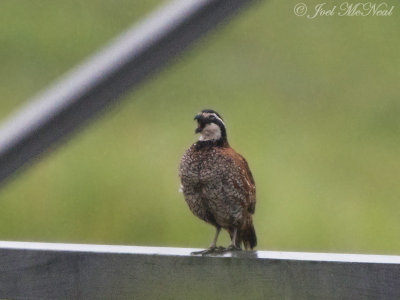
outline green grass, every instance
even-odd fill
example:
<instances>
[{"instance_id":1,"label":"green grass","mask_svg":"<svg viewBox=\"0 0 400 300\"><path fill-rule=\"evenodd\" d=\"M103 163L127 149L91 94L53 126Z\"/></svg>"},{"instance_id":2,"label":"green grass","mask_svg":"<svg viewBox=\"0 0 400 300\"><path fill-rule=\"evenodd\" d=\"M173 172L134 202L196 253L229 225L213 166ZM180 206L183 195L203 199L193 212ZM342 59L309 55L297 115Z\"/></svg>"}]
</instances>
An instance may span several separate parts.
<instances>
[{"instance_id":1,"label":"green grass","mask_svg":"<svg viewBox=\"0 0 400 300\"><path fill-rule=\"evenodd\" d=\"M180 193L177 171L181 155L195 139L193 117L201 108L213 108L222 114L227 123L230 144L247 158L257 183L257 205L255 219L260 249L374 253L400 253L400 123L399 119L400 43L398 32L400 16L395 9L392 17L325 17L312 20L294 16L293 7L297 1L282 2L274 0L254 7L225 27L209 36L173 65L128 97L124 103L12 181L0 191L0 240L23 240L198 247L208 246L214 230L191 215ZM4 117L37 92L108 41L116 34L157 5L161 1L93 1L89 2L19 1L4 0L0 5L0 53L2 60L0 71L0 117ZM228 243L225 235L221 243Z\"/></svg>"}]
</instances>

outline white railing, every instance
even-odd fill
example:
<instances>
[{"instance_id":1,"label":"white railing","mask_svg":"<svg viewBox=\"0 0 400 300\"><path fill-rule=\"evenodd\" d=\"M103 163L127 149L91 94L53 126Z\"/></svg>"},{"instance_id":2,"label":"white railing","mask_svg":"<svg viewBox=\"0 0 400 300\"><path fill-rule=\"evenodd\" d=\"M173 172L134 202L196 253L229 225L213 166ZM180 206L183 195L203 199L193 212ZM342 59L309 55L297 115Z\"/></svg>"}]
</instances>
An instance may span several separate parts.
<instances>
[{"instance_id":1,"label":"white railing","mask_svg":"<svg viewBox=\"0 0 400 300\"><path fill-rule=\"evenodd\" d=\"M251 252L236 252L219 256L193 256L189 253L199 249L67 244L15 242L0 242L0 298L11 299L29 298L46 299L400 299L400 256L340 254L263 251Z\"/></svg>"}]
</instances>

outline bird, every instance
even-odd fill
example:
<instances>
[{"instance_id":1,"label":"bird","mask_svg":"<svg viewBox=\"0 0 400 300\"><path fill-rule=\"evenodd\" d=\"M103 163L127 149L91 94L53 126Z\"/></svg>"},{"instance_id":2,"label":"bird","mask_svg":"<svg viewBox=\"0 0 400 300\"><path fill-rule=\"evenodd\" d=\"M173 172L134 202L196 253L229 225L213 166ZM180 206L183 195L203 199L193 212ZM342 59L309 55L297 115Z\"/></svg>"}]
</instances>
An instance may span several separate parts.
<instances>
[{"instance_id":1,"label":"bird","mask_svg":"<svg viewBox=\"0 0 400 300\"><path fill-rule=\"evenodd\" d=\"M255 211L256 199L256 188L254 179L246 159L231 148L228 142L226 128L224 121L220 114L211 109L204 109L193 118L198 122L194 133L199 134L198 140L187 149L181 159L179 167L179 175L181 183L181 190L192 214L215 227L216 231L211 244L207 249L192 253L205 255L217 252L234 251L243 249L240 245L244 245L245 250L253 250L257 244L257 238L253 223L253 215ZM222 228L230 234L231 244L227 247L217 247L217 241Z\"/></svg>"}]
</instances>

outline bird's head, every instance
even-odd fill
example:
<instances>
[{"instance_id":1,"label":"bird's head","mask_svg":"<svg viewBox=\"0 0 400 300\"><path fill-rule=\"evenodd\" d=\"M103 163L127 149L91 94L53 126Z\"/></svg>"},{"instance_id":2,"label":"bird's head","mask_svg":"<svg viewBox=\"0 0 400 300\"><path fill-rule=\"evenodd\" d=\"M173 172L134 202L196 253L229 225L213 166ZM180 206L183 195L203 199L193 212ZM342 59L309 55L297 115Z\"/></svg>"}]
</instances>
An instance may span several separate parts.
<instances>
[{"instance_id":1,"label":"bird's head","mask_svg":"<svg viewBox=\"0 0 400 300\"><path fill-rule=\"evenodd\" d=\"M195 131L195 133L200 133L199 141L218 141L225 142L227 141L226 128L224 122L222 118L218 113L213 110L209 109L203 110L195 116L194 120L197 120L198 126Z\"/></svg>"}]
</instances>

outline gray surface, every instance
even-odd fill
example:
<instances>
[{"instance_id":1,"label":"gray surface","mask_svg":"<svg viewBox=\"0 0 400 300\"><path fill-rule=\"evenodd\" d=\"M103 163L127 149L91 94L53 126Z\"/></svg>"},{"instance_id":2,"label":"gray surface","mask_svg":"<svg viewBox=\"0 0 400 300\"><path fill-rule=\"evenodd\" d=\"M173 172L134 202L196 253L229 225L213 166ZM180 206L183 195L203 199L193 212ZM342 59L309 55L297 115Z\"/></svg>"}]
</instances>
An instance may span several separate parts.
<instances>
[{"instance_id":1,"label":"gray surface","mask_svg":"<svg viewBox=\"0 0 400 300\"><path fill-rule=\"evenodd\" d=\"M253 299L400 299L400 256L359 255L260 251L255 253L242 253L220 257L196 257L188 255L192 249L86 245L25 243L0 242L0 298L82 299Z\"/></svg>"},{"instance_id":2,"label":"gray surface","mask_svg":"<svg viewBox=\"0 0 400 300\"><path fill-rule=\"evenodd\" d=\"M0 127L0 182L16 171L27 162L36 157L60 139L80 127L100 111L114 103L125 92L141 82L163 66L169 60L177 56L194 41L231 15L244 5L254 0L175 0L156 11L140 23L129 29L107 47L64 76L61 80L36 97L28 101L28 105L20 110Z\"/></svg>"}]
</instances>

